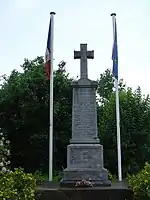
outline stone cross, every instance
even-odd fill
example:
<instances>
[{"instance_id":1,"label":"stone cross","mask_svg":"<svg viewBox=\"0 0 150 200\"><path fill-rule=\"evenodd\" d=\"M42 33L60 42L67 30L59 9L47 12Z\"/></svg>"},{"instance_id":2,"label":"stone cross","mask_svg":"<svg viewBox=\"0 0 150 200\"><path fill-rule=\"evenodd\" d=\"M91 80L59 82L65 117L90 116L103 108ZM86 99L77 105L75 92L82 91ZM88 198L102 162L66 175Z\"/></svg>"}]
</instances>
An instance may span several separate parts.
<instances>
[{"instance_id":1,"label":"stone cross","mask_svg":"<svg viewBox=\"0 0 150 200\"><path fill-rule=\"evenodd\" d=\"M80 78L88 78L88 74L87 63L87 59L93 59L94 57L94 51L87 51L87 44L80 44L80 51L74 51L74 59L80 59Z\"/></svg>"}]
</instances>

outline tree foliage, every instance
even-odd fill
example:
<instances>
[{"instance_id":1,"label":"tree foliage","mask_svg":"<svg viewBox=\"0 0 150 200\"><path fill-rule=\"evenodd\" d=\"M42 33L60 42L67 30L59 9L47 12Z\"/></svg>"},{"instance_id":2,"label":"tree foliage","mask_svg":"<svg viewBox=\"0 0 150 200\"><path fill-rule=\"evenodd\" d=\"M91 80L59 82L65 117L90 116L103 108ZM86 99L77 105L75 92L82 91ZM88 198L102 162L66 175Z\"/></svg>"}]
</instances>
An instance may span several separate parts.
<instances>
[{"instance_id":1,"label":"tree foliage","mask_svg":"<svg viewBox=\"0 0 150 200\"><path fill-rule=\"evenodd\" d=\"M135 92L130 88L126 88L125 84L123 84L123 80L121 80L119 86L120 111L120 123L121 133L122 153L122 157L123 171L125 175L127 172L132 173L138 171L142 168L146 160L149 160L149 150L150 152L149 143L150 133L149 129L150 123L150 101L149 96L145 97L142 94L139 86ZM110 75L107 70L101 77L99 83L103 82L103 79L109 81L110 83L106 82L106 85L103 85L103 91L106 87L107 95L102 95L101 103L98 109L99 122L98 127L99 125L99 135L104 146L104 155L107 168L113 173L117 173L117 140L116 135L117 137L116 124L116 111L115 96L115 92L113 92L113 88L112 79L110 79Z\"/></svg>"},{"instance_id":2,"label":"tree foliage","mask_svg":"<svg viewBox=\"0 0 150 200\"><path fill-rule=\"evenodd\" d=\"M49 122L49 81L46 80L46 76L44 66L44 61L42 57L38 57L34 60L30 61L26 58L22 66L24 72L20 74L17 70L12 71L11 75L5 79L0 91L0 125L6 133L12 145L11 147L12 149L12 166L17 167L21 166L27 170L35 170L35 168L45 168L48 164L48 144ZM62 166L63 160L64 144L68 145L67 144L70 132L71 120L71 79L69 79L64 67L59 67L57 71L54 72L54 127L55 149L57 149L54 156L55 163L59 162ZM68 110L70 114L67 113ZM55 159L56 157L59 159Z\"/></svg>"}]
</instances>

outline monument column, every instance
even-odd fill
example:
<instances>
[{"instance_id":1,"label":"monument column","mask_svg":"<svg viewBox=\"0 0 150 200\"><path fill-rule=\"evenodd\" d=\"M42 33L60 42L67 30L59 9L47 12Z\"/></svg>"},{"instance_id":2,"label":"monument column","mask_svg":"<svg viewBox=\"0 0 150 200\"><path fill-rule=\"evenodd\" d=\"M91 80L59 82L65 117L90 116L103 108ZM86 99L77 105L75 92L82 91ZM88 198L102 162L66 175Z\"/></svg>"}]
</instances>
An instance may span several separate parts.
<instances>
[{"instance_id":1,"label":"monument column","mask_svg":"<svg viewBox=\"0 0 150 200\"><path fill-rule=\"evenodd\" d=\"M74 51L74 59L80 59L80 80L73 82L73 93L72 116L72 137L70 141L70 145L68 145L67 150L67 167L64 171L64 176L61 182L61 185L69 184L74 185L76 181L85 180L90 180L95 185L109 185L111 184L108 178L108 174L107 170L103 166L103 147L100 143L98 136L97 129L97 115L96 98L96 94L97 82L88 79L88 74L87 59L94 59L94 51L87 51L87 44L80 44L80 51Z\"/></svg>"}]
</instances>

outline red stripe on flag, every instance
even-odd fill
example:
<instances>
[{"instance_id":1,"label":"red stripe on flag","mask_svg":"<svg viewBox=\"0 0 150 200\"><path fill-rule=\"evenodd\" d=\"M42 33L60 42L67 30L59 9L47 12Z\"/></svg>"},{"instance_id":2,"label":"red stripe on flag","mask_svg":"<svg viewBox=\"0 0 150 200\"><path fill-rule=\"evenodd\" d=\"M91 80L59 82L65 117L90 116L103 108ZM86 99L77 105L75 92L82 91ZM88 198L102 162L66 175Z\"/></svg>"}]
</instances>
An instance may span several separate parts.
<instances>
[{"instance_id":1,"label":"red stripe on flag","mask_svg":"<svg viewBox=\"0 0 150 200\"><path fill-rule=\"evenodd\" d=\"M47 80L50 80L51 69L51 65L50 67L51 63L50 60L46 62L45 65L47 77Z\"/></svg>"}]
</instances>

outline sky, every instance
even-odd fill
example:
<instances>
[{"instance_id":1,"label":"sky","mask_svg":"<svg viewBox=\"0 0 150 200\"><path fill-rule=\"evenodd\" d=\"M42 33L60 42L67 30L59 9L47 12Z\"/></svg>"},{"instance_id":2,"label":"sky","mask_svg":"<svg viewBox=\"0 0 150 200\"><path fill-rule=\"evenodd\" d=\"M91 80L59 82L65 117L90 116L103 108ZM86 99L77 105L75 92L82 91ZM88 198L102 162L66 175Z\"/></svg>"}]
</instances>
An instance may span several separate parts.
<instances>
[{"instance_id":1,"label":"sky","mask_svg":"<svg viewBox=\"0 0 150 200\"><path fill-rule=\"evenodd\" d=\"M112 13L116 13L118 40L119 74L119 78L123 78L126 84L134 89L140 86L144 94L150 94L150 84L149 86L150 69L150 0L68 0L12 0L0 1L0 23L1 27L0 32L0 75L6 74L9 75L13 69L21 70L20 64L23 64L24 58L31 60L39 56L45 56L46 45L50 15L49 13L53 11L57 13L54 18L54 69L57 69L57 66L62 59L67 62L66 68L71 77L77 78L80 72L80 60L74 60L74 50L80 50L80 43L87 43L88 50L94 50L94 59L88 60L88 74L90 79L95 80L108 68L112 68L112 59L111 61L113 38L112 19L110 15Z\"/></svg>"}]
</instances>

